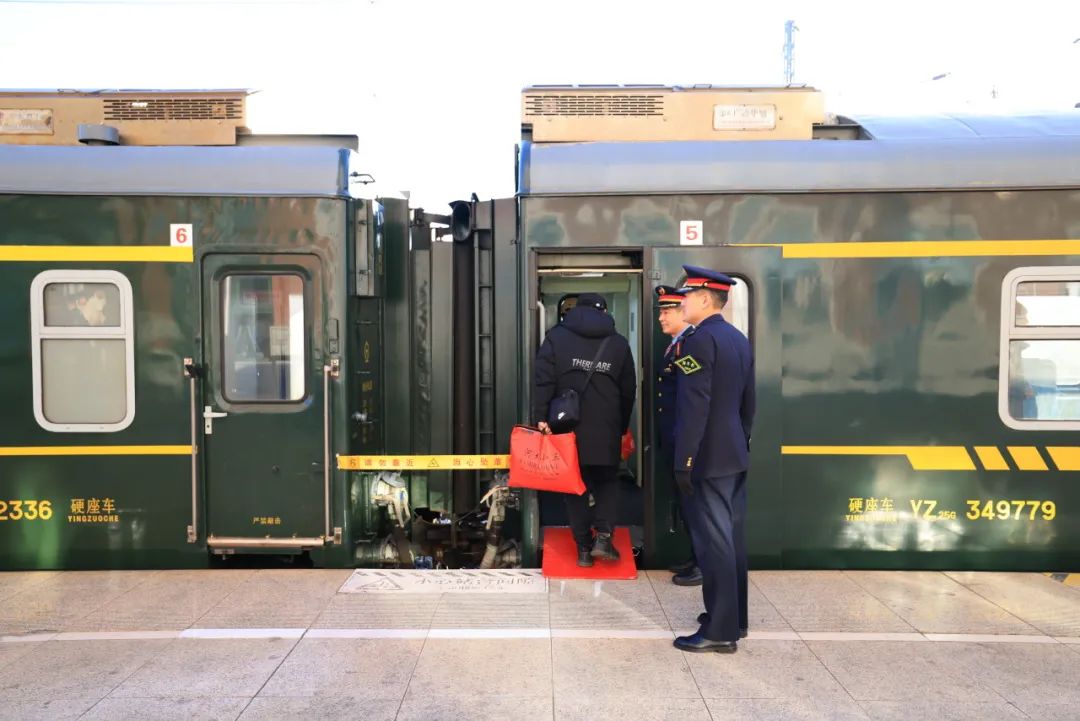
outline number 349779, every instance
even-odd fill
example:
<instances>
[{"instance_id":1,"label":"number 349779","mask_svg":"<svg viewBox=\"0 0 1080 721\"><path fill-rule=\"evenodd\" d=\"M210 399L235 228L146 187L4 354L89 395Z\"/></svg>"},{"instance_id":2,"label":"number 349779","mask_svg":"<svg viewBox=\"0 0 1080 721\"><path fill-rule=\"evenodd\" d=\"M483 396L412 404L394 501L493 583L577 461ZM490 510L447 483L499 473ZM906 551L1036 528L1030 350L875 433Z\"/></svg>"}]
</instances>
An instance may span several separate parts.
<instances>
[{"instance_id":1,"label":"number 349779","mask_svg":"<svg viewBox=\"0 0 1080 721\"><path fill-rule=\"evenodd\" d=\"M1050 521L1056 517L1057 510L1055 501L1031 500L969 500L965 501L969 508L965 516L970 520L986 519L991 520L1041 520Z\"/></svg>"}]
</instances>

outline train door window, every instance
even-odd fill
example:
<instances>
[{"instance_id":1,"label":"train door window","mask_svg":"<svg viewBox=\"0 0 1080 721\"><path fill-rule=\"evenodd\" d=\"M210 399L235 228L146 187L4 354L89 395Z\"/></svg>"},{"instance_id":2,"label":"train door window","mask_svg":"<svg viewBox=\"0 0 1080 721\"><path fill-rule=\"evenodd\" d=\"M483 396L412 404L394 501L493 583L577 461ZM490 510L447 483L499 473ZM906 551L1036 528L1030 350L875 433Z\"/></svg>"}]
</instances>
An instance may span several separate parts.
<instances>
[{"instance_id":1,"label":"train door window","mask_svg":"<svg viewBox=\"0 0 1080 721\"><path fill-rule=\"evenodd\" d=\"M304 398L306 376L304 282L301 276L294 274L244 273L225 276L223 283L223 394L229 402L294 402Z\"/></svg>"},{"instance_id":2,"label":"train door window","mask_svg":"<svg viewBox=\"0 0 1080 721\"><path fill-rule=\"evenodd\" d=\"M747 282L740 278L736 284L730 288L728 301L722 312L723 317L749 338L750 296Z\"/></svg>"},{"instance_id":3,"label":"train door window","mask_svg":"<svg viewBox=\"0 0 1080 721\"><path fill-rule=\"evenodd\" d=\"M120 272L100 270L49 270L36 276L31 286L32 368L35 419L43 428L56 432L114 432L126 428L133 421L135 409L134 378L133 302L130 281Z\"/></svg>"},{"instance_id":4,"label":"train door window","mask_svg":"<svg viewBox=\"0 0 1080 721\"><path fill-rule=\"evenodd\" d=\"M1019 268L1006 276L1003 284L999 386L999 414L1005 424L1013 429L1047 430L1080 429L1080 267Z\"/></svg>"},{"instance_id":5,"label":"train door window","mask_svg":"<svg viewBox=\"0 0 1080 721\"><path fill-rule=\"evenodd\" d=\"M728 300L721 313L724 318L746 336L749 337L750 327L749 323L750 313L750 293L748 284L745 279L732 275L731 277L737 282L729 290ZM683 275L679 281L680 287L686 279Z\"/></svg>"}]
</instances>

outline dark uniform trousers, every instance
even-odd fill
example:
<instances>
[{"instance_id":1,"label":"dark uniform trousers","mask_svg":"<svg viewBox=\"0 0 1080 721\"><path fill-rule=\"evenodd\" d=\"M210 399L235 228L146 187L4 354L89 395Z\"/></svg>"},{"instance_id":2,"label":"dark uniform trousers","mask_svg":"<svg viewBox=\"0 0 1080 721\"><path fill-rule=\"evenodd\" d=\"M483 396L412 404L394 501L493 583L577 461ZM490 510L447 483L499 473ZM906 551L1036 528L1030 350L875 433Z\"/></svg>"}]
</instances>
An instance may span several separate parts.
<instances>
[{"instance_id":1,"label":"dark uniform trousers","mask_svg":"<svg viewBox=\"0 0 1080 721\"><path fill-rule=\"evenodd\" d=\"M576 542L581 549L592 548L592 527L599 533L613 533L618 506L618 466L582 465L580 469L587 491L581 495L565 494L566 504L570 525ZM590 510L589 501L590 493L595 501L595 507Z\"/></svg>"},{"instance_id":2,"label":"dark uniform trousers","mask_svg":"<svg viewBox=\"0 0 1080 721\"><path fill-rule=\"evenodd\" d=\"M703 574L703 600L710 617L700 630L706 638L719 641L738 641L740 629L748 628L747 607L747 569L744 530L746 507L746 472L694 481L694 495L686 498L683 505L688 518L694 550Z\"/></svg>"},{"instance_id":3,"label":"dark uniform trousers","mask_svg":"<svg viewBox=\"0 0 1080 721\"><path fill-rule=\"evenodd\" d=\"M732 525L733 529L736 558L736 565L739 611L739 630L748 630L748 562L745 538L745 521L747 510L747 488L746 484L747 472L743 471L736 485L736 492L734 497Z\"/></svg>"}]
</instances>

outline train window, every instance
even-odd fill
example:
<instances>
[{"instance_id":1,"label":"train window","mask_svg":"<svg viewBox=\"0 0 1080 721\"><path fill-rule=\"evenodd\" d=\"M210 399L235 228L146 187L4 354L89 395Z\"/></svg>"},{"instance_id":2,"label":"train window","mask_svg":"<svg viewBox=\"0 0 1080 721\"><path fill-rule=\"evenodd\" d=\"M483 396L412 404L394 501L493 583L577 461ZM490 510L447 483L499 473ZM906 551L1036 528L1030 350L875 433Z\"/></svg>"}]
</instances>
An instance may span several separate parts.
<instances>
[{"instance_id":1,"label":"train window","mask_svg":"<svg viewBox=\"0 0 1080 721\"><path fill-rule=\"evenodd\" d=\"M254 274L246 273L225 276L223 283L223 329L224 395L230 402L281 402L298 401L305 396L305 331L304 280L297 274Z\"/></svg>"},{"instance_id":2,"label":"train window","mask_svg":"<svg viewBox=\"0 0 1080 721\"><path fill-rule=\"evenodd\" d=\"M1018 268L1006 277L1003 286L1001 347L999 381L999 414L1006 425L1015 429L1051 430L1080 429L1080 267Z\"/></svg>"},{"instance_id":3,"label":"train window","mask_svg":"<svg viewBox=\"0 0 1080 721\"><path fill-rule=\"evenodd\" d=\"M129 280L120 272L99 270L49 270L36 276L31 286L31 304L33 389L35 418L43 428L56 432L116 432L129 426L134 417L134 335L132 290Z\"/></svg>"},{"instance_id":4,"label":"train window","mask_svg":"<svg viewBox=\"0 0 1080 721\"><path fill-rule=\"evenodd\" d=\"M742 276L732 275L736 282L729 291L728 301L721 312L725 320L734 326L747 337L749 337L750 295L748 283ZM678 285L681 286L686 281L686 275L679 277Z\"/></svg>"},{"instance_id":5,"label":"train window","mask_svg":"<svg viewBox=\"0 0 1080 721\"><path fill-rule=\"evenodd\" d=\"M745 335L749 337L749 324L750 296L747 282L743 278L738 278L738 282L732 286L729 292L729 299L722 312L724 318L733 325Z\"/></svg>"}]
</instances>

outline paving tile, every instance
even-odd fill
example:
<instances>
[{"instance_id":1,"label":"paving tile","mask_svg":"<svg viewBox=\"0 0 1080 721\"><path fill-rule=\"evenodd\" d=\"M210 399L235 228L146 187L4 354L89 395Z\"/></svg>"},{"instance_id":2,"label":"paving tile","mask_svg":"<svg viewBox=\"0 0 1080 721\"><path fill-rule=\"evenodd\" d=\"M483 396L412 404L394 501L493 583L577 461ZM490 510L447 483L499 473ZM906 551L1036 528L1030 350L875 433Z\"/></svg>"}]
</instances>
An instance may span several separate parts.
<instances>
[{"instance_id":1,"label":"paving tile","mask_svg":"<svg viewBox=\"0 0 1080 721\"><path fill-rule=\"evenodd\" d=\"M482 594L448 593L443 595L432 620L432 628L547 628L549 624L549 602L547 594Z\"/></svg>"},{"instance_id":2,"label":"paving tile","mask_svg":"<svg viewBox=\"0 0 1080 721\"><path fill-rule=\"evenodd\" d=\"M704 609L700 587L679 587L671 582L672 573L664 571L649 571L645 573L650 581L673 630L679 631L697 627L696 618ZM777 632L792 630L790 626L756 586L751 575L751 581L748 590L748 610L750 630Z\"/></svg>"},{"instance_id":3,"label":"paving tile","mask_svg":"<svg viewBox=\"0 0 1080 721\"><path fill-rule=\"evenodd\" d=\"M237 570L161 571L133 592L114 596L87 615L66 625L68 630L161 630L184 629L194 624L214 607L240 588L257 571L241 569Z\"/></svg>"},{"instance_id":4,"label":"paving tile","mask_svg":"<svg viewBox=\"0 0 1080 721\"><path fill-rule=\"evenodd\" d=\"M80 718L83 713L93 705L95 700L30 700L22 698L7 699L3 697L0 701L0 719L16 721L66 721Z\"/></svg>"},{"instance_id":5,"label":"paving tile","mask_svg":"<svg viewBox=\"0 0 1080 721\"><path fill-rule=\"evenodd\" d=\"M9 571L0 573L0 602L44 582L61 572L55 571L32 571L22 572Z\"/></svg>"},{"instance_id":6,"label":"paving tile","mask_svg":"<svg viewBox=\"0 0 1080 721\"><path fill-rule=\"evenodd\" d=\"M456 640L428 639L425 643L408 686L406 699L435 698L452 690L457 696L493 698L500 696L531 697L550 696L552 689L552 662L551 641L547 639L491 640Z\"/></svg>"},{"instance_id":7,"label":"paving tile","mask_svg":"<svg viewBox=\"0 0 1080 721\"><path fill-rule=\"evenodd\" d=\"M40 644L32 643L25 643L5 642L0 644L0 670L11 664L15 664L19 659L24 657L33 652L35 648L40 647Z\"/></svg>"},{"instance_id":8,"label":"paving tile","mask_svg":"<svg viewBox=\"0 0 1080 721\"><path fill-rule=\"evenodd\" d=\"M94 702L106 696L118 685L155 657L161 655L175 641L163 640L150 641L66 642L55 641L33 645L33 652L0 669L0 698L71 700Z\"/></svg>"},{"instance_id":9,"label":"paving tile","mask_svg":"<svg viewBox=\"0 0 1080 721\"><path fill-rule=\"evenodd\" d=\"M194 627L211 628L252 627L309 627L327 607L341 586L352 573L347 569L274 569L258 571L246 579L220 600L194 623Z\"/></svg>"},{"instance_id":10,"label":"paving tile","mask_svg":"<svg viewBox=\"0 0 1080 721\"><path fill-rule=\"evenodd\" d=\"M670 629L667 617L648 578L644 574L632 581L552 581L549 588L551 628Z\"/></svg>"},{"instance_id":11,"label":"paving tile","mask_svg":"<svg viewBox=\"0 0 1080 721\"><path fill-rule=\"evenodd\" d=\"M937 572L858 572L846 571L845 575L871 594L917 630L926 633L1038 634L1040 631L962 585L948 575Z\"/></svg>"},{"instance_id":12,"label":"paving tile","mask_svg":"<svg viewBox=\"0 0 1080 721\"><path fill-rule=\"evenodd\" d=\"M348 696L292 697L268 697L260 696L255 698L239 717L241 721L279 721L283 719L294 721L394 721L401 703L401 698L387 699L360 699Z\"/></svg>"},{"instance_id":13,"label":"paving tile","mask_svg":"<svg viewBox=\"0 0 1080 721\"><path fill-rule=\"evenodd\" d=\"M171 697L163 698L105 698L95 705L80 721L143 721L148 718L158 721L234 721L249 702L251 698L241 697L224 697L208 698L204 697L182 698Z\"/></svg>"},{"instance_id":14,"label":"paving tile","mask_svg":"<svg viewBox=\"0 0 1080 721\"><path fill-rule=\"evenodd\" d=\"M426 629L430 627L441 596L434 594L349 594L336 594L311 625L315 628L385 628Z\"/></svg>"},{"instance_id":15,"label":"paving tile","mask_svg":"<svg viewBox=\"0 0 1080 721\"><path fill-rule=\"evenodd\" d=\"M689 698L702 698L683 653L676 650L670 640L573 639L555 638L551 640L556 698L649 696L672 699Z\"/></svg>"},{"instance_id":16,"label":"paving tile","mask_svg":"<svg viewBox=\"0 0 1080 721\"><path fill-rule=\"evenodd\" d=\"M911 632L916 630L880 601L839 571L762 571L753 573L753 582L784 619L796 631L816 631Z\"/></svg>"},{"instance_id":17,"label":"paving tile","mask_svg":"<svg viewBox=\"0 0 1080 721\"><path fill-rule=\"evenodd\" d=\"M1019 709L1029 717L1041 721L1076 721L1079 715L1076 704L1070 703L1052 703L1027 703L1019 705Z\"/></svg>"},{"instance_id":18,"label":"paving tile","mask_svg":"<svg viewBox=\"0 0 1080 721\"><path fill-rule=\"evenodd\" d=\"M1008 702L975 703L939 702L931 700L911 699L904 701L887 701L863 702L862 706L872 721L909 721L913 719L935 719L935 721L984 721L991 719L1007 721L1014 719L1018 721L1029 718L1024 713Z\"/></svg>"},{"instance_id":19,"label":"paving tile","mask_svg":"<svg viewBox=\"0 0 1080 721\"><path fill-rule=\"evenodd\" d=\"M948 576L974 592L1047 635L1056 636L1080 636L1080 595L1075 588L1068 587L1039 573L1005 573L949 572Z\"/></svg>"},{"instance_id":20,"label":"paving tile","mask_svg":"<svg viewBox=\"0 0 1080 721\"><path fill-rule=\"evenodd\" d=\"M423 640L361 639L303 639L296 646L259 693L259 697L292 697L329 696L351 697L357 699L402 698L424 644Z\"/></svg>"},{"instance_id":21,"label":"paving tile","mask_svg":"<svg viewBox=\"0 0 1080 721\"><path fill-rule=\"evenodd\" d=\"M1001 643L978 644L930 644L946 663L970 678L991 688L1006 700L1021 707L1048 702L1080 706L1080 659L1070 648L1060 644Z\"/></svg>"},{"instance_id":22,"label":"paving tile","mask_svg":"<svg viewBox=\"0 0 1080 721\"><path fill-rule=\"evenodd\" d=\"M111 694L111 698L255 696L298 641L291 639L217 640L181 639L171 643L169 647L125 681Z\"/></svg>"},{"instance_id":23,"label":"paving tile","mask_svg":"<svg viewBox=\"0 0 1080 721\"><path fill-rule=\"evenodd\" d=\"M845 690L804 643L797 641L760 641L748 639L740 642L738 652L730 655L685 653L686 658L703 697L712 699L731 698L816 698L847 697Z\"/></svg>"},{"instance_id":24,"label":"paving tile","mask_svg":"<svg viewBox=\"0 0 1080 721\"><path fill-rule=\"evenodd\" d=\"M432 622L432 628L477 628L494 627L517 628L548 628L550 619L550 601L547 593L474 594L467 593L447 593L442 596Z\"/></svg>"},{"instance_id":25,"label":"paving tile","mask_svg":"<svg viewBox=\"0 0 1080 721\"><path fill-rule=\"evenodd\" d=\"M967 671L950 660L949 652L964 644L938 644L927 642L845 642L812 641L806 644L852 697L860 701L905 701L914 697L933 698L944 703L961 702L994 702L1004 700L991 687L971 677Z\"/></svg>"},{"instance_id":26,"label":"paving tile","mask_svg":"<svg viewBox=\"0 0 1080 721\"><path fill-rule=\"evenodd\" d=\"M402 704L395 721L432 721L438 719L467 719L471 721L551 721L553 700L550 694L536 697L509 697L469 696L449 693L435 698L420 698L409 696Z\"/></svg>"},{"instance_id":27,"label":"paving tile","mask_svg":"<svg viewBox=\"0 0 1080 721\"><path fill-rule=\"evenodd\" d=\"M869 718L860 706L847 696L837 697L831 696L823 699L802 698L796 699L706 699L712 721L865 721Z\"/></svg>"},{"instance_id":28,"label":"paving tile","mask_svg":"<svg viewBox=\"0 0 1080 721\"><path fill-rule=\"evenodd\" d=\"M22 627L26 630L61 630L89 615L102 606L153 579L158 572L122 571L74 571L55 574L5 599L0 606L0 627L9 626Z\"/></svg>"},{"instance_id":29,"label":"paving tile","mask_svg":"<svg viewBox=\"0 0 1080 721\"><path fill-rule=\"evenodd\" d=\"M631 719L635 721L709 721L710 715L703 699L654 697L645 696L591 697L575 696L567 699L557 696L555 700L555 721L627 721Z\"/></svg>"}]
</instances>

